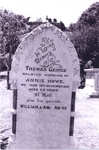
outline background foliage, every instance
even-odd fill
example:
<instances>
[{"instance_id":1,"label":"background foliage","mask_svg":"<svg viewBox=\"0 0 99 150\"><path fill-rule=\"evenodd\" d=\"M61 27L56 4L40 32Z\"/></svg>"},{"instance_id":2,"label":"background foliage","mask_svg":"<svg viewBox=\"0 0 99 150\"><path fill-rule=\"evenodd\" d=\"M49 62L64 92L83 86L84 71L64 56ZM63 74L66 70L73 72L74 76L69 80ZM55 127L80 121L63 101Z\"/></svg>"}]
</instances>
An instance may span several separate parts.
<instances>
[{"instance_id":1,"label":"background foliage","mask_svg":"<svg viewBox=\"0 0 99 150\"><path fill-rule=\"evenodd\" d=\"M69 32L72 32L71 40L73 43L77 51L79 58L83 61L85 69L86 68L90 68L94 67L95 68L99 68L99 2L95 2L97 3L92 4L87 10L83 12L81 16L75 24L70 24L69 28L68 29Z\"/></svg>"}]
</instances>

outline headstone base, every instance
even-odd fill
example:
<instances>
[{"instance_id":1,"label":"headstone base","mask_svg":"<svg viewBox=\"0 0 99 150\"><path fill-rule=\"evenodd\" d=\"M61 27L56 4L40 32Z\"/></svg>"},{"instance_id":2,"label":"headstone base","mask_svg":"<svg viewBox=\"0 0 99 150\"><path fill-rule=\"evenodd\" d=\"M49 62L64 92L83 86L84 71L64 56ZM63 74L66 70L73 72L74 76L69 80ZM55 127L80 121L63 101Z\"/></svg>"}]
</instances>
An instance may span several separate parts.
<instances>
[{"instance_id":1,"label":"headstone base","mask_svg":"<svg viewBox=\"0 0 99 150\"><path fill-rule=\"evenodd\" d=\"M9 143L6 150L18 150L16 146L16 140L15 135L11 135L11 137L9 139ZM74 150L75 148L75 141L73 136L70 136L69 145L67 145L67 147L63 149L58 148L60 149L58 150L71 150L69 149ZM47 149L37 149L40 150L57 150L55 149L51 149L53 148L49 149L51 148ZM29 149L30 149L30 148L29 147ZM32 150L33 150L33 149L32 148ZM36 149L35 148L35 150L36 150Z\"/></svg>"}]
</instances>

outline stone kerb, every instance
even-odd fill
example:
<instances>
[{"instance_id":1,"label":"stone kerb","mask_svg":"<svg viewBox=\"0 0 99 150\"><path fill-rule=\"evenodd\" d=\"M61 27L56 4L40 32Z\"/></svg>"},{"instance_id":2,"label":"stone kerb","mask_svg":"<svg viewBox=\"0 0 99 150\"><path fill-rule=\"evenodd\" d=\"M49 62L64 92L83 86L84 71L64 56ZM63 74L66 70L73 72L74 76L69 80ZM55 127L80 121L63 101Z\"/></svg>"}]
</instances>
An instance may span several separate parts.
<instances>
[{"instance_id":1,"label":"stone kerb","mask_svg":"<svg viewBox=\"0 0 99 150\"><path fill-rule=\"evenodd\" d=\"M13 58L11 70L10 75L10 83L12 87L12 89L17 89L18 83L18 75L19 65L23 54L26 47L28 47L29 43L35 39L33 38L35 38L42 33L48 30L50 30L62 41L66 44L66 49L69 53L72 61L73 73L73 84L72 91L76 91L76 90L78 87L80 83L80 67L78 57L75 49L73 45L70 41L66 34L64 33L59 29L49 23L45 23L47 24L44 24L38 27L29 33L23 40L17 49L15 54Z\"/></svg>"}]
</instances>

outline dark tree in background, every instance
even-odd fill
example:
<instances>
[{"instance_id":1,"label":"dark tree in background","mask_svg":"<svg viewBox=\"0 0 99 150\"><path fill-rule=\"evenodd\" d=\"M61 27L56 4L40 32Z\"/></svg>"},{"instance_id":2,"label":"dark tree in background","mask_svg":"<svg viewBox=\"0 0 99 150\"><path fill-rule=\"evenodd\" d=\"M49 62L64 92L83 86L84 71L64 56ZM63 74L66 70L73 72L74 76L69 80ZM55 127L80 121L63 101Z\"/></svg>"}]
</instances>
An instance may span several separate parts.
<instances>
[{"instance_id":1,"label":"dark tree in background","mask_svg":"<svg viewBox=\"0 0 99 150\"><path fill-rule=\"evenodd\" d=\"M85 85L85 75L84 68L99 68L99 2L95 2L97 3L92 4L87 10L83 12L81 16L75 24L70 24L68 31L72 33L70 37L70 38L74 45L78 54L78 56L80 60L81 72L80 70L81 78L81 86L79 87L83 88Z\"/></svg>"},{"instance_id":2,"label":"dark tree in background","mask_svg":"<svg viewBox=\"0 0 99 150\"><path fill-rule=\"evenodd\" d=\"M12 58L20 42L19 36L28 30L26 25L26 21L28 21L21 15L17 15L13 13L6 10L2 10L1 8L0 13L0 31L2 34L0 44L0 52L5 59L5 63L7 68L7 85L8 89L10 89L9 78L9 73L11 69L11 66Z\"/></svg>"},{"instance_id":3,"label":"dark tree in background","mask_svg":"<svg viewBox=\"0 0 99 150\"><path fill-rule=\"evenodd\" d=\"M99 2L97 2L92 5L85 11L83 12L81 16L75 24L70 24L69 28L68 29L69 32L72 32L72 35L71 40L73 43L77 51L79 57L84 63L85 69L87 66L89 61L92 61L91 66L88 66L88 68L91 67L99 68L99 61L96 60L99 58Z\"/></svg>"},{"instance_id":4,"label":"dark tree in background","mask_svg":"<svg viewBox=\"0 0 99 150\"><path fill-rule=\"evenodd\" d=\"M9 73L11 69L11 66L12 58L17 48L21 41L21 36L27 33L28 33L36 27L40 25L41 23L40 21L30 22L29 23L29 19L30 17L25 18L24 16L15 14L14 13L7 10L0 9L0 55L2 55L2 57L0 57L0 60L1 64L6 65L7 69L7 85L8 89L10 89L9 78ZM3 68L2 65L1 66L0 71Z\"/></svg>"}]
</instances>

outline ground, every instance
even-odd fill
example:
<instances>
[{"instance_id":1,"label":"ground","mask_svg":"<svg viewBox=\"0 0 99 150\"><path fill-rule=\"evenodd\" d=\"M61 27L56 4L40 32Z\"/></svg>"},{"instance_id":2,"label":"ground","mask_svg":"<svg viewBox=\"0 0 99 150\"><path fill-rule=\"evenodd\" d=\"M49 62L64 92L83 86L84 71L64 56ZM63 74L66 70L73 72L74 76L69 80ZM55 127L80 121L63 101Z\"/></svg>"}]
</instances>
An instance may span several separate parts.
<instances>
[{"instance_id":1,"label":"ground","mask_svg":"<svg viewBox=\"0 0 99 150\"><path fill-rule=\"evenodd\" d=\"M90 79L86 81L86 87L83 89L78 89L76 95L76 105L75 112L76 112L74 128L75 146L76 149L98 149L99 147L99 98L97 99L89 98L89 95L93 93L91 92L94 91L93 83L93 79ZM3 139L10 136L11 132L12 118L11 118L12 116L10 112L12 108L13 101L12 100L13 95L12 90L7 90L6 84L6 80L4 79L3 78L0 82L0 131L1 133L0 138Z\"/></svg>"},{"instance_id":2,"label":"ground","mask_svg":"<svg viewBox=\"0 0 99 150\"><path fill-rule=\"evenodd\" d=\"M92 94L93 90L94 92L93 80L88 80L87 79L86 86L83 90L79 90L77 91L76 102L76 109L75 126L74 132L75 138L75 143L77 150L78 148L87 149L94 149L99 148L99 141L98 143L99 135L99 98L97 99L94 98L94 99L88 97Z\"/></svg>"}]
</instances>

